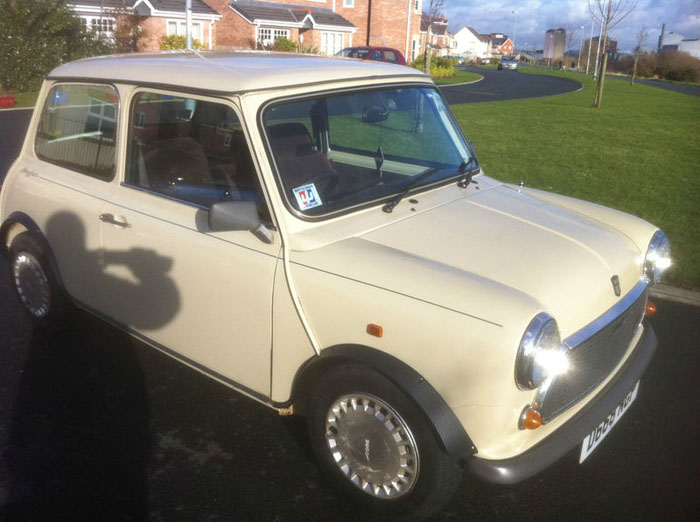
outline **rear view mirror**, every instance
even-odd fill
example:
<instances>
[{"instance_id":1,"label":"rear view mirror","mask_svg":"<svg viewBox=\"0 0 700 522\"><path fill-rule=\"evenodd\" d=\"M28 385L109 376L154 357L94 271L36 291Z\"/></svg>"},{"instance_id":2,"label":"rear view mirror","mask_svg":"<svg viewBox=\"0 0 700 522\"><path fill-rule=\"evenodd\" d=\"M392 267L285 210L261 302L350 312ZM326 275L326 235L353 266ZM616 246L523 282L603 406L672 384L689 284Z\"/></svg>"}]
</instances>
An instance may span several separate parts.
<instances>
[{"instance_id":1,"label":"rear view mirror","mask_svg":"<svg viewBox=\"0 0 700 522\"><path fill-rule=\"evenodd\" d=\"M386 107L372 106L373 107L368 107L363 110L362 117L363 122L370 123L378 123L383 122L387 120L389 115L389 111Z\"/></svg>"},{"instance_id":2,"label":"rear view mirror","mask_svg":"<svg viewBox=\"0 0 700 522\"><path fill-rule=\"evenodd\" d=\"M263 242L269 243L273 243L273 236L269 229L262 223L258 214L256 202L250 201L224 201L212 204L209 209L208 222L210 230L215 231L250 231Z\"/></svg>"}]
</instances>

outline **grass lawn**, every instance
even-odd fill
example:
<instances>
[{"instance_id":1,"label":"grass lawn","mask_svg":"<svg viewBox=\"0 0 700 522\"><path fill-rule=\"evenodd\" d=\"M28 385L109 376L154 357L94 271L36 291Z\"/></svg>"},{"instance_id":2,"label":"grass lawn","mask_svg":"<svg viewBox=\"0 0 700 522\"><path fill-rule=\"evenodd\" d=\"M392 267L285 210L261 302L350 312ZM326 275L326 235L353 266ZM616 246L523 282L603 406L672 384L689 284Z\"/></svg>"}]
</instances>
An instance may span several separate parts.
<instances>
[{"instance_id":1,"label":"grass lawn","mask_svg":"<svg viewBox=\"0 0 700 522\"><path fill-rule=\"evenodd\" d=\"M630 85L628 80L606 79L601 109L592 108L594 85L592 79L581 74L522 68L521 73L546 74L571 78L584 84L584 89L575 93L539 99L459 105L451 107L470 140L476 141L479 158L487 174L504 181L516 183L521 179L529 186L568 195L626 211L650 221L665 231L672 242L674 264L663 282L681 287L700 290L700 139L700 98L639 84Z\"/></svg>"},{"instance_id":2,"label":"grass lawn","mask_svg":"<svg viewBox=\"0 0 700 522\"><path fill-rule=\"evenodd\" d=\"M476 73L468 72L467 71L455 70L455 73L453 77L437 79L435 81L438 85L453 84L472 82L480 79L482 76Z\"/></svg>"},{"instance_id":3,"label":"grass lawn","mask_svg":"<svg viewBox=\"0 0 700 522\"><path fill-rule=\"evenodd\" d=\"M32 91L34 92L18 93L1 93L0 91L0 96L15 96L15 103L14 107L32 107L35 105L38 95L38 91Z\"/></svg>"}]
</instances>

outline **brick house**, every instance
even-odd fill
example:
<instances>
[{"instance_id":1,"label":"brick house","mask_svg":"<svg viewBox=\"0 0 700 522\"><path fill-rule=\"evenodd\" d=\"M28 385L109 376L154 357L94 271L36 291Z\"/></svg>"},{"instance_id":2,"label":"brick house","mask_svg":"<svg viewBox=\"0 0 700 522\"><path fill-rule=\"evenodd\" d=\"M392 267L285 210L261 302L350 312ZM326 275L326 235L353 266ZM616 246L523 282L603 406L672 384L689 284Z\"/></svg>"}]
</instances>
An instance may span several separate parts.
<instances>
[{"instance_id":1,"label":"brick house","mask_svg":"<svg viewBox=\"0 0 700 522\"><path fill-rule=\"evenodd\" d=\"M131 12L145 17L140 25L144 30L144 36L139 43L140 49L146 51L158 50L161 37L172 34L184 35L186 23L185 16L185 0L71 0L67 5L85 24L108 39L112 38L119 17ZM201 0L192 0L192 37L208 48L214 48L215 24L222 16Z\"/></svg>"},{"instance_id":2,"label":"brick house","mask_svg":"<svg viewBox=\"0 0 700 522\"><path fill-rule=\"evenodd\" d=\"M253 48L260 45L271 43L279 36L284 36L306 48L312 47L322 54L331 55L345 47L363 45L384 46L399 49L409 60L420 53L420 23L422 0L203 0L223 16L216 26L216 46L230 48Z\"/></svg>"},{"instance_id":3,"label":"brick house","mask_svg":"<svg viewBox=\"0 0 700 522\"><path fill-rule=\"evenodd\" d=\"M498 33L492 33L488 35L489 43L488 53L491 57L495 57L503 55L510 55L514 54L514 49L513 44L509 37L506 35Z\"/></svg>"},{"instance_id":4,"label":"brick house","mask_svg":"<svg viewBox=\"0 0 700 522\"><path fill-rule=\"evenodd\" d=\"M432 49L433 54L440 56L444 56L450 53L450 36L448 32L448 21L443 16L431 17L422 12L420 26L420 38L421 48L424 49L426 44Z\"/></svg>"}]
</instances>

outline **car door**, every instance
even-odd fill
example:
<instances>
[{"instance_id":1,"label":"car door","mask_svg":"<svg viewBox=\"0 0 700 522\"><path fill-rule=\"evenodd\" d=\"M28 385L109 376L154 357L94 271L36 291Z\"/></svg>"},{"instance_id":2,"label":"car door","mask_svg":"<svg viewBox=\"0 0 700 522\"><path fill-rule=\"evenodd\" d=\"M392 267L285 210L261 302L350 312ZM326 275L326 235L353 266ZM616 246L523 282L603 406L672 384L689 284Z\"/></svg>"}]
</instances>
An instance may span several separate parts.
<instances>
[{"instance_id":1,"label":"car door","mask_svg":"<svg viewBox=\"0 0 700 522\"><path fill-rule=\"evenodd\" d=\"M187 363L260 398L269 396L270 384L272 292L281 243L276 231L272 231L272 243L265 243L248 231L212 232L208 226L208 206L215 201L255 200L261 218L269 223L270 215L239 119L232 105L224 101L163 91L139 90L131 97L123 178L113 195L103 225L104 300L102 307L107 315Z\"/></svg>"}]
</instances>

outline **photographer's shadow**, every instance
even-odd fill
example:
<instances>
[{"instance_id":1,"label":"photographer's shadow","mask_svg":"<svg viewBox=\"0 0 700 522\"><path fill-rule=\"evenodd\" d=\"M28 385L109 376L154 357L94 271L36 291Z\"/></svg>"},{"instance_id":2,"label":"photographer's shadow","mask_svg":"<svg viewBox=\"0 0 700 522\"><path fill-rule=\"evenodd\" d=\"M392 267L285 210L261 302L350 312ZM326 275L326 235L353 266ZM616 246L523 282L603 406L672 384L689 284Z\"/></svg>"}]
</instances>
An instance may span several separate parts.
<instances>
[{"instance_id":1,"label":"photographer's shadow","mask_svg":"<svg viewBox=\"0 0 700 522\"><path fill-rule=\"evenodd\" d=\"M148 520L147 468L152 444L149 401L138 351L144 346L127 334L90 315L76 313L75 326L60 334L50 334L35 328L28 334L22 335L20 348L24 359L12 409L12 419L5 459L10 477L9 493L5 513L5 520ZM84 225L75 214L60 213L51 217L45 231L50 244L61 244L62 264L74 262L85 268L79 279L80 292L96 292L96 302L113 303L113 310L98 310L106 315L118 314L117 322L135 329L158 329L172 320L180 306L179 292L168 274L173 261L149 249L133 249L124 251L86 250ZM20 314L18 305L10 308L25 325L20 327L25 332L30 326Z\"/></svg>"}]
</instances>

